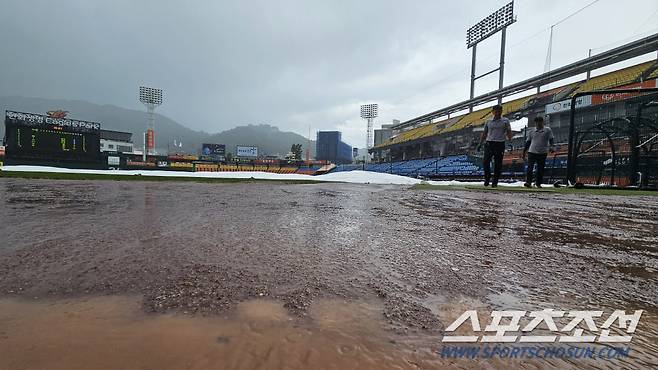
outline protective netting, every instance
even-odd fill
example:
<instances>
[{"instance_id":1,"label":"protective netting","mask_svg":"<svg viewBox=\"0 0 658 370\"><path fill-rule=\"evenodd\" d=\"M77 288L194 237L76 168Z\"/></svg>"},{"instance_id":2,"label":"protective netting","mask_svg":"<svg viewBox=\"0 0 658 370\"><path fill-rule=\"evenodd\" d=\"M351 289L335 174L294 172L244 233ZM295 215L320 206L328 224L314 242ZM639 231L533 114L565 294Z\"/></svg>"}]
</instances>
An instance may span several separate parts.
<instances>
[{"instance_id":1,"label":"protective netting","mask_svg":"<svg viewBox=\"0 0 658 370\"><path fill-rule=\"evenodd\" d=\"M607 103L578 109L573 112L573 128L569 139L571 158L569 166L569 179L572 183L588 185L608 185L621 187L636 186L647 188L658 188L658 92L653 92L640 94L599 92L593 92L583 96L584 101L595 103L602 101Z\"/></svg>"}]
</instances>

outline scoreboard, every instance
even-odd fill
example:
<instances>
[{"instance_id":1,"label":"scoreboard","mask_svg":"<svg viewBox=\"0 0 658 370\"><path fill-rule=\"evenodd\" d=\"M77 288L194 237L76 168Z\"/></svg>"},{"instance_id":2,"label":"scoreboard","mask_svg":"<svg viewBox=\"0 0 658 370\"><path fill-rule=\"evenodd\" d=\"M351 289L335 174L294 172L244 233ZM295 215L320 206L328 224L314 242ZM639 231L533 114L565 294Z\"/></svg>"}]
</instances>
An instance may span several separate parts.
<instances>
[{"instance_id":1,"label":"scoreboard","mask_svg":"<svg viewBox=\"0 0 658 370\"><path fill-rule=\"evenodd\" d=\"M6 111L5 124L5 132L6 154L7 159L58 160L88 162L97 162L101 160L100 151L100 124L92 122L82 121L63 118L56 118L35 114Z\"/></svg>"}]
</instances>

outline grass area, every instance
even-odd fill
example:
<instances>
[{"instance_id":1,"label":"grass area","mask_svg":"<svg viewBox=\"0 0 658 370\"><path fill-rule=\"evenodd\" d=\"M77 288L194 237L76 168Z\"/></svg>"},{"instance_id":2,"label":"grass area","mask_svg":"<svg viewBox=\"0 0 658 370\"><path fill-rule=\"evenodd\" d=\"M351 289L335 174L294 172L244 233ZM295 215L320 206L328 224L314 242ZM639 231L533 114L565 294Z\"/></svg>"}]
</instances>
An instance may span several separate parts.
<instances>
[{"instance_id":1,"label":"grass area","mask_svg":"<svg viewBox=\"0 0 658 370\"><path fill-rule=\"evenodd\" d=\"M39 179L66 180L94 180L117 181L153 181L155 182L168 181L206 183L265 183L269 182L289 184L310 184L321 183L321 181L309 180L265 179L243 178L213 178L191 177L161 176L122 175L106 174L57 173L51 172L32 172L0 171L0 178L16 178Z\"/></svg>"},{"instance_id":2,"label":"grass area","mask_svg":"<svg viewBox=\"0 0 658 370\"><path fill-rule=\"evenodd\" d=\"M475 183L471 185L456 186L450 185L441 185L419 184L414 186L413 189L424 190L453 190L474 191L487 192L538 193L565 194L600 195L642 196L658 196L658 191L646 190L623 189L590 188L578 189L571 187L564 187L556 188L552 186L546 186L540 189L534 188L497 186L497 188L485 187L480 183Z\"/></svg>"}]
</instances>

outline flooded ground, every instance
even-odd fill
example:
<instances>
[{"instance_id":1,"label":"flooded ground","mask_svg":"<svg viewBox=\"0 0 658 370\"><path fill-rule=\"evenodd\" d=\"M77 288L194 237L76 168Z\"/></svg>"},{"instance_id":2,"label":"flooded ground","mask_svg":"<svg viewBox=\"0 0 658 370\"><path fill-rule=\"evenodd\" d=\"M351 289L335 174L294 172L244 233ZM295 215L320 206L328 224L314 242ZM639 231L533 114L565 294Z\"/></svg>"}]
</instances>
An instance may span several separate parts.
<instances>
[{"instance_id":1,"label":"flooded ground","mask_svg":"<svg viewBox=\"0 0 658 370\"><path fill-rule=\"evenodd\" d=\"M655 197L580 196L559 194L412 190L406 187L338 184L214 184L0 179L0 369L142 368L146 369L267 368L313 369L374 368L647 368L658 362L658 205ZM574 310L645 310L630 347L630 358L605 361L565 360L456 360L440 358L442 330L465 310L541 310L546 308Z\"/></svg>"},{"instance_id":2,"label":"flooded ground","mask_svg":"<svg viewBox=\"0 0 658 370\"><path fill-rule=\"evenodd\" d=\"M376 369L386 367L402 368L415 361L414 352L398 350L378 325L376 316L380 312L364 304L343 304L331 301L317 301L310 313L314 324L301 325L277 302L266 300L251 301L240 303L229 317L193 317L179 314L144 315L139 301L133 297L99 297L72 301L58 301L38 304L4 300L1 304L0 320L4 323L3 355L0 364L3 369L118 369L312 369Z\"/></svg>"}]
</instances>

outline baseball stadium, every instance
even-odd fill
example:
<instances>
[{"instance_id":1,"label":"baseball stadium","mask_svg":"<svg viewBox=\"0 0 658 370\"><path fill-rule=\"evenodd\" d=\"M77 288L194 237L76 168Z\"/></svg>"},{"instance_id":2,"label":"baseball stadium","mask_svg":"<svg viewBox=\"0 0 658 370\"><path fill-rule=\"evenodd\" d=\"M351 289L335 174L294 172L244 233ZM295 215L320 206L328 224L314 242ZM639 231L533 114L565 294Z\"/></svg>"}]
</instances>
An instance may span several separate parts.
<instances>
[{"instance_id":1,"label":"baseball stadium","mask_svg":"<svg viewBox=\"0 0 658 370\"><path fill-rule=\"evenodd\" d=\"M79 166L91 168L146 169L210 172L233 172L248 171L312 175L357 170L385 173L424 179L479 181L483 178L482 155L476 148L485 122L492 118L491 106L472 109L475 104L495 100L504 95L495 91L482 97L459 103L396 125L388 129L390 138L377 144L370 150L374 159L370 164L335 164L328 161L299 161L243 157L231 162L225 160L223 145L219 156L179 154L150 155L144 160L140 155L118 152L113 155L98 150L100 137L81 127L61 126L65 120L19 112L7 112L6 164L25 164ZM555 135L556 149L546 160L549 183L569 184L569 179L573 183L624 188L657 189L658 148L657 95L658 62L653 60L502 102L503 115L514 121L525 120L528 124L515 133L506 150L503 162L503 179L514 181L524 177L525 165L522 155L527 131L533 129L532 120L539 115L546 118ZM545 75L535 77L513 89L508 89L509 93L537 90L560 77L565 79L606 66L610 63L644 54L658 46L658 36L654 35L605 53L594 60L583 60ZM44 129L36 129L45 147L26 150L28 135L20 136L20 127L27 128L35 119L44 122ZM69 149L43 136L58 134L82 135L83 145ZM573 164L571 179L567 178L569 158ZM472 112L459 114L464 108ZM576 103L572 112L572 100Z\"/></svg>"},{"instance_id":2,"label":"baseball stadium","mask_svg":"<svg viewBox=\"0 0 658 370\"><path fill-rule=\"evenodd\" d=\"M520 81L504 84L505 34L517 20L512 1L467 30L467 44L472 53L470 97L375 129L378 104L361 104L361 118L368 121L363 159L330 124L317 132L314 152L295 143L288 154L272 155L254 142L207 142L188 152L176 140L165 150L156 146L156 110L163 102L163 91L141 85L138 99L146 108L142 136L117 130L108 123L80 119L65 106L32 113L22 106L6 107L0 171L0 369L653 369L658 362L658 33L646 35ZM478 77L475 72L477 44L500 35L501 54L497 68ZM488 168L494 122L504 122L502 163L490 187ZM498 73L499 87L477 96L474 87L478 79ZM534 154L532 143L545 125L550 129L550 148ZM534 176L527 154L539 155L543 175Z\"/></svg>"},{"instance_id":3,"label":"baseball stadium","mask_svg":"<svg viewBox=\"0 0 658 370\"><path fill-rule=\"evenodd\" d=\"M657 151L656 82L658 75L658 63L654 60L557 87L502 103L503 115L513 120L525 119L531 123L536 116L546 116L555 136L557 150L548 158L546 164L553 182L567 182L567 164L570 158L574 163L575 183L656 188ZM336 171L360 168L370 171L393 173L405 176L433 178L482 179L482 156L475 151L485 122L492 118L491 107L486 107L451 116L451 112L466 108L485 98L461 103L393 126L390 139L375 146L372 151L381 162L364 166L342 165ZM523 177L525 168L522 156L526 130L533 128L529 125L516 133L505 154L503 174L511 180ZM551 76L536 76L519 89L540 89ZM563 68L566 78L580 73L579 66L589 62L585 60ZM628 45L605 57L616 60L615 52L625 53L624 49L634 45ZM642 89L646 94L636 94L631 91L614 91ZM574 112L569 109L575 96ZM496 98L496 94L490 94L489 99ZM650 40L639 40L640 44Z\"/></svg>"}]
</instances>

